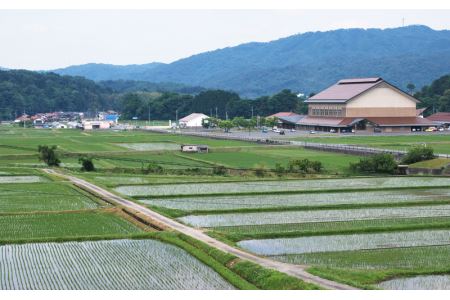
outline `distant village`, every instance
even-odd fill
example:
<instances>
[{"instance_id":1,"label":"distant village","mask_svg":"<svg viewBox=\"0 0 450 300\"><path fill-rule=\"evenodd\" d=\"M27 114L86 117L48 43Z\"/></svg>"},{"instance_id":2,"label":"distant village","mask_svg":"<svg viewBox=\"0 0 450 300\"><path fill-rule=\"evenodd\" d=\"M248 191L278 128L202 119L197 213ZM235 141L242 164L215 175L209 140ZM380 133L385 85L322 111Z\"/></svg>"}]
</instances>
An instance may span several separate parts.
<instances>
[{"instance_id":1,"label":"distant village","mask_svg":"<svg viewBox=\"0 0 450 300\"><path fill-rule=\"evenodd\" d=\"M363 131L369 133L389 133L429 131L442 131L449 128L450 122L450 113L443 112L434 114L425 118L423 114L426 109L416 109L418 99L387 82L381 78L363 78L343 79L317 94L305 100L308 105L308 115L302 115L292 112L279 112L266 117L276 119L276 125L272 130L286 129L311 131L309 132L351 133ZM114 111L98 112L94 117L89 118L80 112L61 112L41 113L31 116L24 114L13 122L27 127L44 128L74 128L86 130L115 128L120 129L125 129L136 126L118 123L120 115ZM168 125L161 127L176 128L202 128L204 120L211 118L203 113L193 113L173 122L169 120ZM285 133L277 131L281 134Z\"/></svg>"},{"instance_id":2,"label":"distant village","mask_svg":"<svg viewBox=\"0 0 450 300\"><path fill-rule=\"evenodd\" d=\"M31 116L26 114L24 114L14 120L14 124L20 124L25 127L65 129L64 128L89 130L96 129L107 129L112 128L118 125L119 114L114 111L98 112L94 118L86 118L84 112L57 112L39 113Z\"/></svg>"}]
</instances>

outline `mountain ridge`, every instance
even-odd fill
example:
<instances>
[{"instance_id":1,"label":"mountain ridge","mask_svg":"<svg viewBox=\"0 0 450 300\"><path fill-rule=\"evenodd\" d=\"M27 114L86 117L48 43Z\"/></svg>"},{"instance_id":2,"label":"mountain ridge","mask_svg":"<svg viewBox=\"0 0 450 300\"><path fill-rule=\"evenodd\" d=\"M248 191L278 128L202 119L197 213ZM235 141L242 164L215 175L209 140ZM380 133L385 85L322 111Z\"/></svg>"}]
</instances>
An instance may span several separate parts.
<instances>
[{"instance_id":1,"label":"mountain ridge","mask_svg":"<svg viewBox=\"0 0 450 300\"><path fill-rule=\"evenodd\" d=\"M363 29L357 28L310 32L292 35L268 42L251 42L232 47L227 47L197 54L167 64L155 63L142 65L114 66L96 72L97 65L90 65L85 72L72 68L59 69L53 71L60 74L84 76L94 80L137 80L155 82L171 82L194 86L198 86L236 91L244 97L252 97L275 93L285 88L305 93L316 92L344 77L356 77L379 76L403 88L410 82L419 87L430 83L433 79L450 72L450 30L434 30L421 24L403 27L384 29Z\"/></svg>"}]
</instances>

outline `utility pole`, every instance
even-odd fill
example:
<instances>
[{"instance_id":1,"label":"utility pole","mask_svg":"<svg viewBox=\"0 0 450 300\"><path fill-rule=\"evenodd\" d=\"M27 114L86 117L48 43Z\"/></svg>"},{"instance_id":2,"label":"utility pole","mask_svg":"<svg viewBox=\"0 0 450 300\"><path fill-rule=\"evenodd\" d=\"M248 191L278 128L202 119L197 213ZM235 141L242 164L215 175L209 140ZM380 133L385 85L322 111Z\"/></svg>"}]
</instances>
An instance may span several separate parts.
<instances>
[{"instance_id":1,"label":"utility pole","mask_svg":"<svg viewBox=\"0 0 450 300\"><path fill-rule=\"evenodd\" d=\"M176 124L178 127L178 109L176 109Z\"/></svg>"},{"instance_id":2,"label":"utility pole","mask_svg":"<svg viewBox=\"0 0 450 300\"><path fill-rule=\"evenodd\" d=\"M151 111L150 104L149 102L148 109L148 121L150 127L151 121Z\"/></svg>"},{"instance_id":3,"label":"utility pole","mask_svg":"<svg viewBox=\"0 0 450 300\"><path fill-rule=\"evenodd\" d=\"M251 106L251 118L253 119L254 114L253 110L253 106Z\"/></svg>"},{"instance_id":4,"label":"utility pole","mask_svg":"<svg viewBox=\"0 0 450 300\"><path fill-rule=\"evenodd\" d=\"M215 116L217 120L218 117L218 108L216 105L215 110Z\"/></svg>"},{"instance_id":5,"label":"utility pole","mask_svg":"<svg viewBox=\"0 0 450 300\"><path fill-rule=\"evenodd\" d=\"M228 120L228 114L226 110L226 120Z\"/></svg>"}]
</instances>

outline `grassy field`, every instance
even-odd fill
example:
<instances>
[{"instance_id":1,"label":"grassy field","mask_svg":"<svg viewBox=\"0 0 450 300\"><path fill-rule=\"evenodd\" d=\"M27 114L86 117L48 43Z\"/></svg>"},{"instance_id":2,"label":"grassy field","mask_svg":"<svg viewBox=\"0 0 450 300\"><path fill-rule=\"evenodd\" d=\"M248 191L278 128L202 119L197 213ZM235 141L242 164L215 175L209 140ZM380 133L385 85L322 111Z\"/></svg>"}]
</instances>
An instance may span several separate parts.
<instances>
[{"instance_id":1,"label":"grassy field","mask_svg":"<svg viewBox=\"0 0 450 300\"><path fill-rule=\"evenodd\" d=\"M442 158L435 158L435 159L418 162L410 165L411 168L422 168L435 169L439 169L447 167L450 163L450 159Z\"/></svg>"},{"instance_id":2,"label":"grassy field","mask_svg":"<svg viewBox=\"0 0 450 300\"><path fill-rule=\"evenodd\" d=\"M286 167L289 161L295 159L308 159L321 161L326 173L349 173L348 167L350 163L358 161L359 157L355 156L329 152L313 151L301 148L281 147L270 147L266 148L260 147L254 148L240 148L233 151L226 152L214 151L207 154L184 155L182 156L235 168L247 168L264 167L269 169L273 169L277 163Z\"/></svg>"},{"instance_id":3,"label":"grassy field","mask_svg":"<svg viewBox=\"0 0 450 300\"><path fill-rule=\"evenodd\" d=\"M412 135L386 136L382 135L378 136L351 136L349 135L325 137L304 137L294 138L293 140L322 143L347 144L380 148L400 150L407 150L415 145L425 144L433 148L436 153L450 154L450 134L442 134L428 133L430 134Z\"/></svg>"}]
</instances>

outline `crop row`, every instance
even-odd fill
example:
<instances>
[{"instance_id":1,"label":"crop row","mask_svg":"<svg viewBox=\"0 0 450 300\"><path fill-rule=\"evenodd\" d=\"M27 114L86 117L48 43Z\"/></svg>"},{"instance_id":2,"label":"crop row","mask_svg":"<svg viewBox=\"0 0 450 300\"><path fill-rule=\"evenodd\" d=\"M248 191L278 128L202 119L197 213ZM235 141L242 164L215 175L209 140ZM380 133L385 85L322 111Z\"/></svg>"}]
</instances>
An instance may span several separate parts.
<instances>
[{"instance_id":1,"label":"crop row","mask_svg":"<svg viewBox=\"0 0 450 300\"><path fill-rule=\"evenodd\" d=\"M384 289L393 290L450 290L450 275L428 275L426 276L419 276L403 278L397 278L382 282L377 286Z\"/></svg>"},{"instance_id":2,"label":"crop row","mask_svg":"<svg viewBox=\"0 0 450 300\"><path fill-rule=\"evenodd\" d=\"M30 244L0 246L0 289L232 289L233 287L215 272L181 249L155 240L114 240L110 241Z\"/></svg>"},{"instance_id":3,"label":"crop row","mask_svg":"<svg viewBox=\"0 0 450 300\"><path fill-rule=\"evenodd\" d=\"M99 204L94 201L86 195L69 185L58 182L45 182L41 183L26 183L0 184L0 212L5 213L17 212L46 211L75 210L99 208Z\"/></svg>"},{"instance_id":4,"label":"crop row","mask_svg":"<svg viewBox=\"0 0 450 300\"><path fill-rule=\"evenodd\" d=\"M362 234L319 236L289 238L250 240L245 240L238 243L239 246L254 253L262 255L303 254L301 253L327 252L359 250L366 249L389 248L440 245L446 245L450 244L450 230L421 230L419 231L397 232Z\"/></svg>"},{"instance_id":5,"label":"crop row","mask_svg":"<svg viewBox=\"0 0 450 300\"><path fill-rule=\"evenodd\" d=\"M398 207L346 209L332 209L322 210L300 211L269 212L249 213L234 213L220 214L198 215L191 215L179 218L180 221L198 227L208 227L231 226L250 225L279 224L321 222L345 221L358 220L387 219L422 217L429 217L450 216L450 205L430 205L428 206Z\"/></svg>"},{"instance_id":6,"label":"crop row","mask_svg":"<svg viewBox=\"0 0 450 300\"><path fill-rule=\"evenodd\" d=\"M296 191L350 189L363 189L372 188L374 189L400 187L421 187L444 186L450 186L450 178L424 177L388 177L386 178L364 178L342 179L304 180L273 181L245 182L207 183L170 185L134 186L120 186L114 189L118 192L128 196L142 196L146 195L151 196L187 195L191 194L195 195L200 194L240 193L261 192Z\"/></svg>"},{"instance_id":7,"label":"crop row","mask_svg":"<svg viewBox=\"0 0 450 300\"><path fill-rule=\"evenodd\" d=\"M0 184L17 183L29 183L44 182L48 181L44 178L39 176L30 175L32 176L0 176Z\"/></svg>"},{"instance_id":8,"label":"crop row","mask_svg":"<svg viewBox=\"0 0 450 300\"><path fill-rule=\"evenodd\" d=\"M111 213L87 211L89 212L63 213L28 214L8 215L0 216L0 240L18 240L46 238L68 238L82 236L119 235L124 235L142 232L141 230L129 222Z\"/></svg>"},{"instance_id":9,"label":"crop row","mask_svg":"<svg viewBox=\"0 0 450 300\"><path fill-rule=\"evenodd\" d=\"M118 146L133 150L140 151L151 151L170 150L178 150L180 149L180 145L175 143L170 143L156 142L154 143L120 143L115 145L119 145Z\"/></svg>"},{"instance_id":10,"label":"crop row","mask_svg":"<svg viewBox=\"0 0 450 300\"><path fill-rule=\"evenodd\" d=\"M288 263L301 264L331 268L361 269L365 270L386 269L418 270L423 271L439 271L437 270L448 271L450 267L450 245L444 246L429 246L417 247L395 248L379 249L348 251L327 252L315 253L292 254L273 256L271 258Z\"/></svg>"},{"instance_id":11,"label":"crop row","mask_svg":"<svg viewBox=\"0 0 450 300\"><path fill-rule=\"evenodd\" d=\"M450 197L450 189L425 189L423 190L399 191L374 191L327 193L297 194L265 195L233 196L199 197L158 198L144 199L138 200L143 204L173 209L192 211L226 210L245 209L274 208L304 207L338 205L352 205L382 203L398 203L434 201Z\"/></svg>"}]
</instances>

